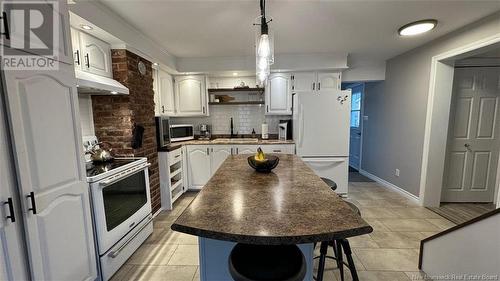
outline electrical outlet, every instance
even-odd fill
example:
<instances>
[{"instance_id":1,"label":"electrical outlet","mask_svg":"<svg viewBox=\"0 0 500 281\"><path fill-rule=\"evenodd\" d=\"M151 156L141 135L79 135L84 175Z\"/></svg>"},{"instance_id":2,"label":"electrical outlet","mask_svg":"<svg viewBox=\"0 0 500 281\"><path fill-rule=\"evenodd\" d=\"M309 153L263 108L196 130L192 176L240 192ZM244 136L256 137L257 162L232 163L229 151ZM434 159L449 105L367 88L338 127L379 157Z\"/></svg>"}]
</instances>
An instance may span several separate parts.
<instances>
[{"instance_id":1,"label":"electrical outlet","mask_svg":"<svg viewBox=\"0 0 500 281\"><path fill-rule=\"evenodd\" d=\"M395 169L395 176L398 177L400 176L400 170L399 169Z\"/></svg>"}]
</instances>

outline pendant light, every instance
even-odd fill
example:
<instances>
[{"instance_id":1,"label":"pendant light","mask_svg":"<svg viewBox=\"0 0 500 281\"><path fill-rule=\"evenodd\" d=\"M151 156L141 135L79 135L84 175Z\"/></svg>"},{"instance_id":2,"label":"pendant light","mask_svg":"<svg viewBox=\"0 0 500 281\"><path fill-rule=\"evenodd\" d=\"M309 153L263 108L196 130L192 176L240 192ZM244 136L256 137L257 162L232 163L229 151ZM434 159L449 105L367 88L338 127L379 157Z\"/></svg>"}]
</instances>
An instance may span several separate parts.
<instances>
[{"instance_id":1,"label":"pendant light","mask_svg":"<svg viewBox=\"0 0 500 281\"><path fill-rule=\"evenodd\" d=\"M270 29L268 24L272 19L268 21L265 14L265 0L260 0L260 5L261 13L259 17L257 17L256 22L253 26L257 26L256 31L256 41L255 45L256 49L256 74L259 85L263 86L268 77L270 73L270 67L274 62L274 37Z\"/></svg>"}]
</instances>

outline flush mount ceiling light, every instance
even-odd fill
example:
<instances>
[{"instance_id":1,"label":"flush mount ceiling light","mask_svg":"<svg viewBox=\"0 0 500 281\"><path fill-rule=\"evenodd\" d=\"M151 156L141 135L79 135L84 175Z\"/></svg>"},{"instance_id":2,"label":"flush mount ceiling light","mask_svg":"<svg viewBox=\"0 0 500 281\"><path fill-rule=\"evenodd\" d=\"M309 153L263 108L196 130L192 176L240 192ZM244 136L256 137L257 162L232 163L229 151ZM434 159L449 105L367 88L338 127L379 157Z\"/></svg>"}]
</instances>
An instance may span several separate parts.
<instances>
[{"instance_id":1,"label":"flush mount ceiling light","mask_svg":"<svg viewBox=\"0 0 500 281\"><path fill-rule=\"evenodd\" d=\"M92 26L84 24L82 24L81 27L82 29L87 30L91 30L94 28Z\"/></svg>"},{"instance_id":2,"label":"flush mount ceiling light","mask_svg":"<svg viewBox=\"0 0 500 281\"><path fill-rule=\"evenodd\" d=\"M238 73L237 72L233 72L232 75L234 76L238 76Z\"/></svg>"},{"instance_id":3,"label":"flush mount ceiling light","mask_svg":"<svg viewBox=\"0 0 500 281\"><path fill-rule=\"evenodd\" d=\"M429 31L435 28L437 24L437 20L433 19L424 19L426 20L421 20L410 23L405 25L400 28L399 27L398 34L401 36L412 36L421 34Z\"/></svg>"},{"instance_id":4,"label":"flush mount ceiling light","mask_svg":"<svg viewBox=\"0 0 500 281\"><path fill-rule=\"evenodd\" d=\"M260 4L261 14L256 19L256 23L254 23L254 26L259 26L256 30L256 41L255 45L256 49L256 74L258 79L259 85L263 85L267 79L270 73L270 67L274 62L274 37L269 27L268 23L272 21L272 18L268 21L266 17L265 10L265 0L260 0Z\"/></svg>"}]
</instances>

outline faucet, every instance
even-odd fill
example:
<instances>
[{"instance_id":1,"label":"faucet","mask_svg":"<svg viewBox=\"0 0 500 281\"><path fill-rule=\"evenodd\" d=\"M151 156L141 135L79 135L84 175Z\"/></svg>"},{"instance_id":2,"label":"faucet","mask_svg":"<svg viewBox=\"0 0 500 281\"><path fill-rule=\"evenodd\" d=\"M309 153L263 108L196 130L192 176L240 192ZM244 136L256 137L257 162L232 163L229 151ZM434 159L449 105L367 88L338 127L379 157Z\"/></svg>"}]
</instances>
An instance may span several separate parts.
<instances>
[{"instance_id":1,"label":"faucet","mask_svg":"<svg viewBox=\"0 0 500 281\"><path fill-rule=\"evenodd\" d=\"M235 132L233 131L234 129L233 119L231 116L230 121L230 138L236 137L238 135L233 133Z\"/></svg>"}]
</instances>

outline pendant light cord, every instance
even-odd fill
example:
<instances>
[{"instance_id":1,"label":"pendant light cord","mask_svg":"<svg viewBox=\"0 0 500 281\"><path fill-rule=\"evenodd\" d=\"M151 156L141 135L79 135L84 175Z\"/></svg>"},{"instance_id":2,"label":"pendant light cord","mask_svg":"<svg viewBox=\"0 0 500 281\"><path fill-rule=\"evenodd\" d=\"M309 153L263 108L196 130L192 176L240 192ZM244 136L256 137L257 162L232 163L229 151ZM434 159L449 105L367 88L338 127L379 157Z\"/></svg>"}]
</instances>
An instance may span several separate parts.
<instances>
[{"instance_id":1,"label":"pendant light cord","mask_svg":"<svg viewBox=\"0 0 500 281\"><path fill-rule=\"evenodd\" d=\"M260 0L261 16L261 34L268 34L268 28L267 21L265 15L265 0Z\"/></svg>"}]
</instances>

